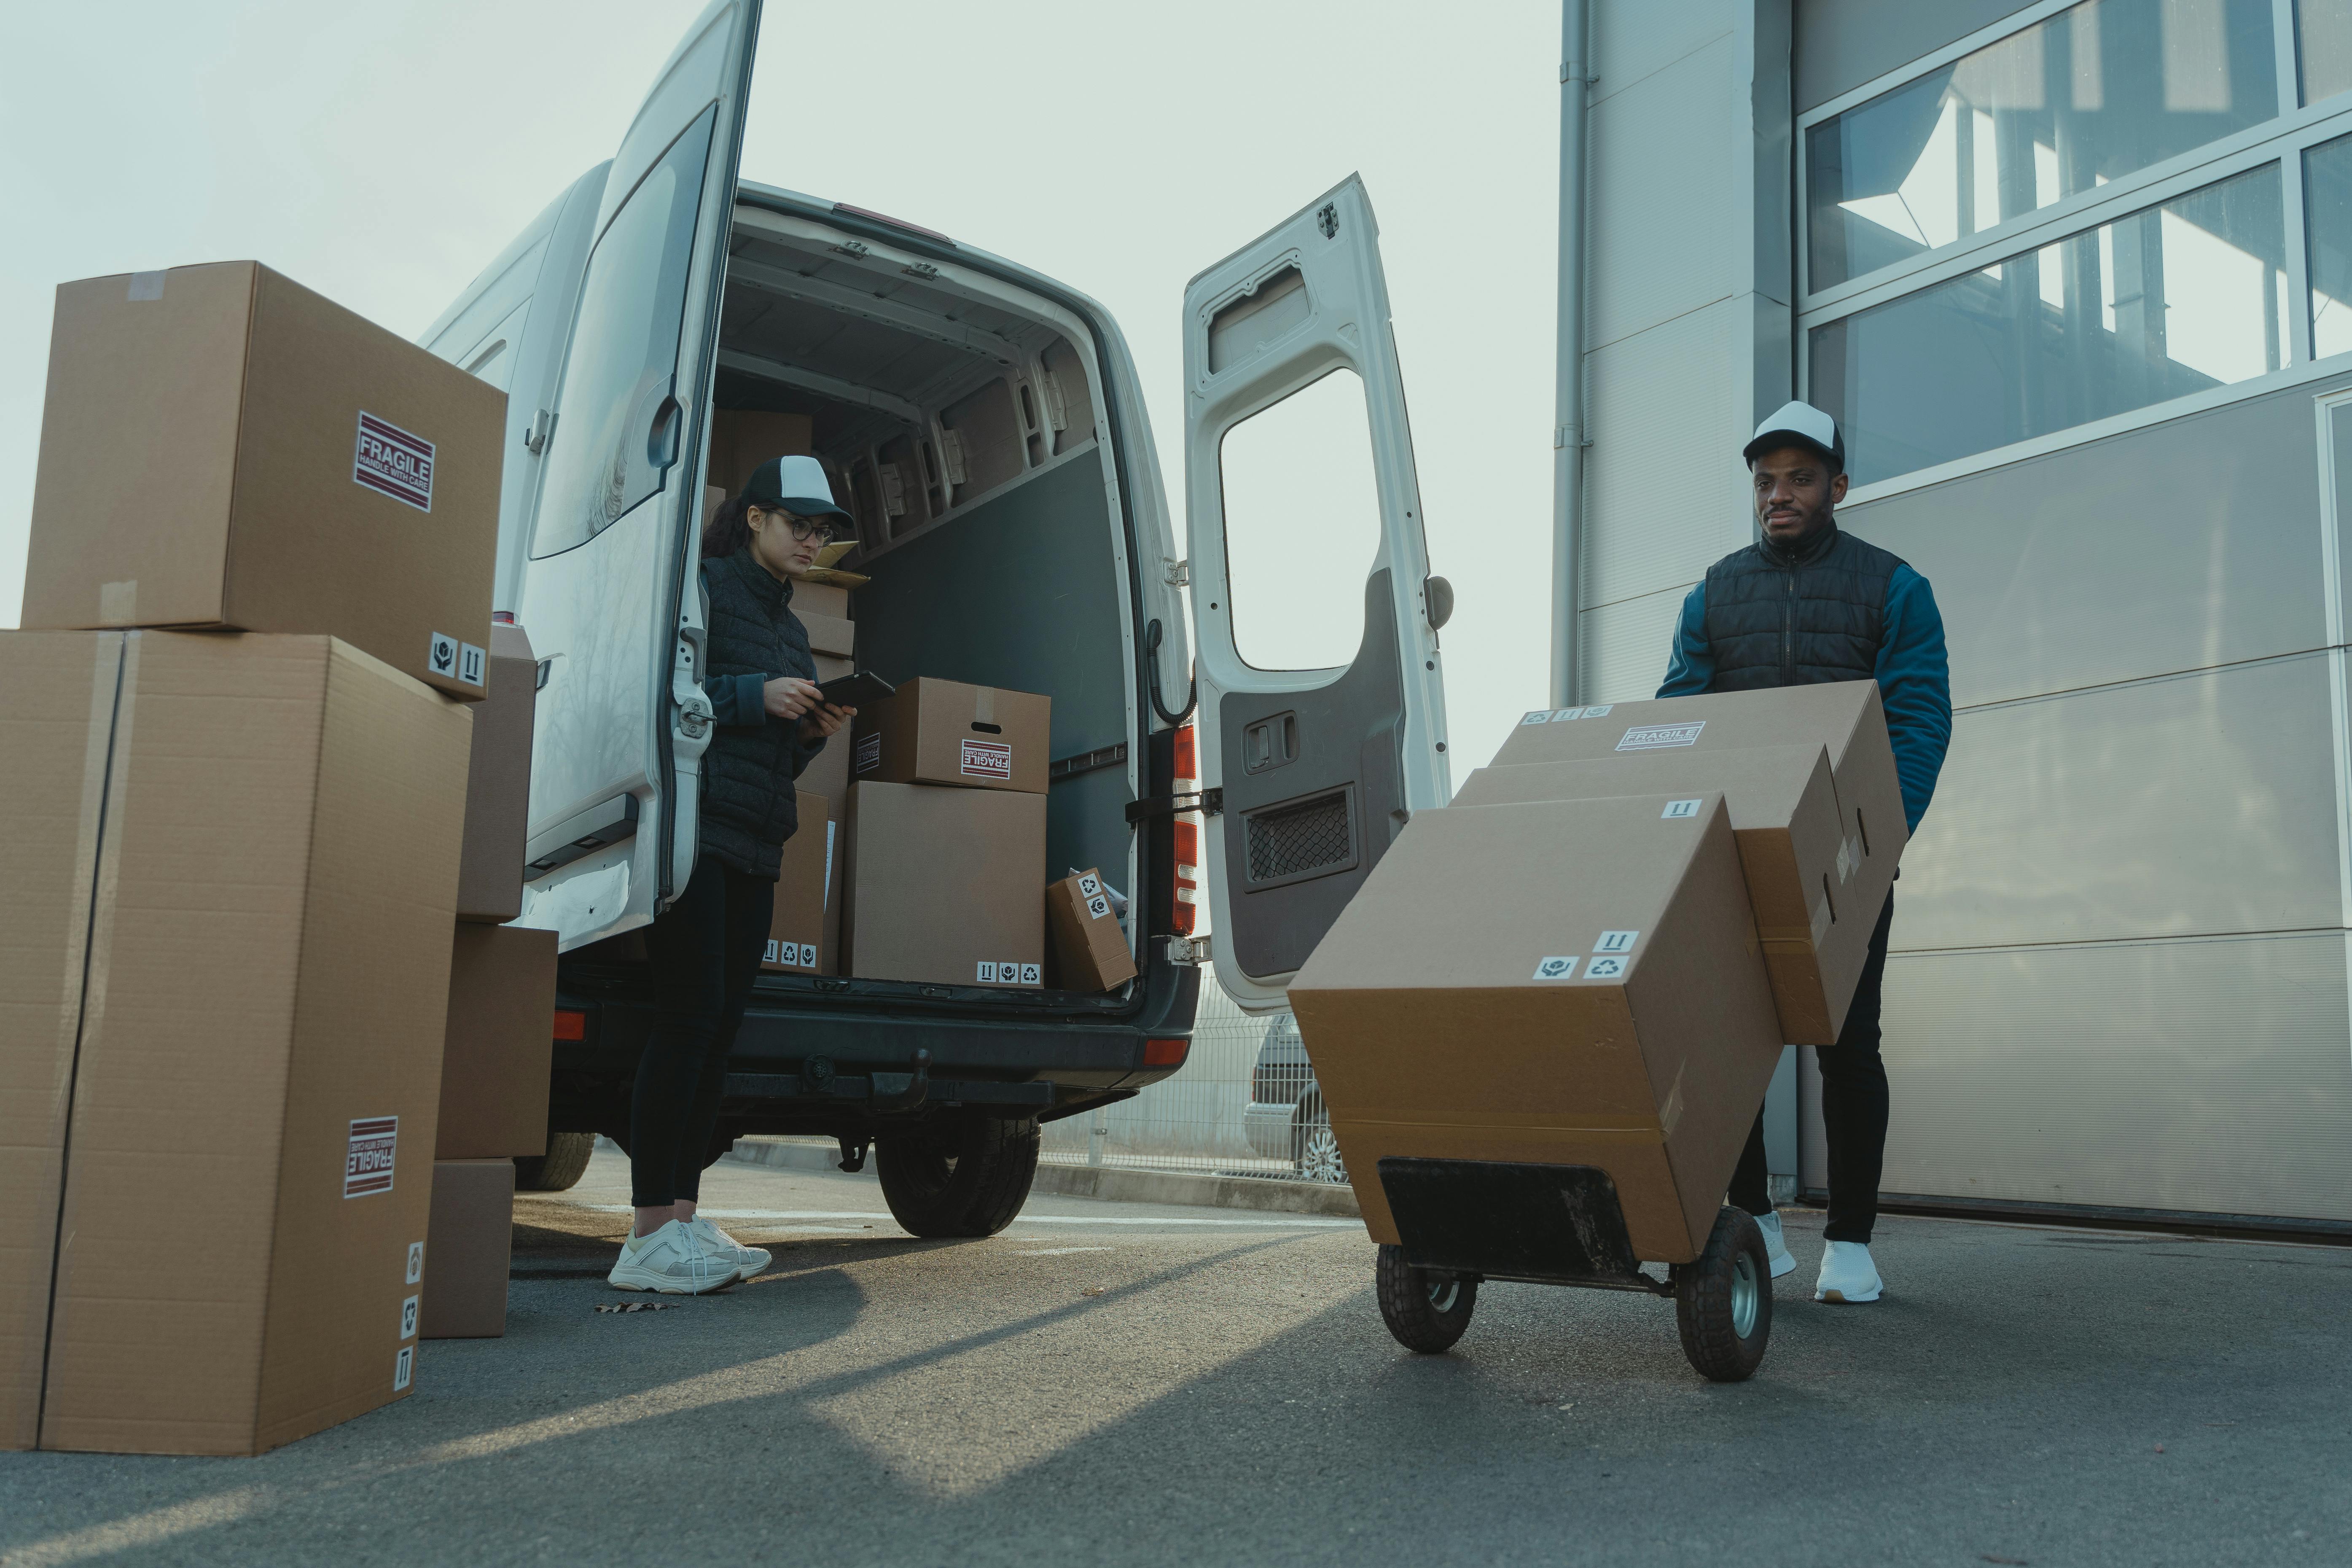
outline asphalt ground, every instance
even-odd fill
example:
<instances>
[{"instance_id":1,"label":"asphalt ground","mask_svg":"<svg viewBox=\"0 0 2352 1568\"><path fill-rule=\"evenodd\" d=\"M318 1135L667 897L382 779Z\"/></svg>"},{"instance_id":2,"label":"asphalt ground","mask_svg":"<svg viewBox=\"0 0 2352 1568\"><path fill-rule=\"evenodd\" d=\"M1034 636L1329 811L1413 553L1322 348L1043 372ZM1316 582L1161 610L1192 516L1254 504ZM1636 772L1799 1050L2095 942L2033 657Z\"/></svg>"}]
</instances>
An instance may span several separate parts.
<instances>
[{"instance_id":1,"label":"asphalt ground","mask_svg":"<svg viewBox=\"0 0 2352 1568\"><path fill-rule=\"evenodd\" d=\"M1671 1304L1637 1296L1496 1284L1483 1289L1471 1331L1452 1355L1414 1358L1389 1340L1371 1300L1371 1247L1355 1222L1043 1197L1003 1237L952 1244L913 1240L890 1223L872 1179L721 1164L705 1202L777 1259L758 1281L658 1312L600 1315L604 1273L626 1221L621 1163L607 1153L572 1193L520 1199L508 1336L424 1345L413 1397L254 1460L0 1454L0 1563L785 1562L849 1564L1443 1563L2322 1564L2352 1559L2352 1250L1891 1218L1875 1247L1891 1293L1874 1307L1824 1307L1805 1299L1821 1247L1817 1216L1789 1215L1801 1272L1783 1282L1769 1359L1749 1384L1705 1384L1680 1354Z\"/></svg>"}]
</instances>

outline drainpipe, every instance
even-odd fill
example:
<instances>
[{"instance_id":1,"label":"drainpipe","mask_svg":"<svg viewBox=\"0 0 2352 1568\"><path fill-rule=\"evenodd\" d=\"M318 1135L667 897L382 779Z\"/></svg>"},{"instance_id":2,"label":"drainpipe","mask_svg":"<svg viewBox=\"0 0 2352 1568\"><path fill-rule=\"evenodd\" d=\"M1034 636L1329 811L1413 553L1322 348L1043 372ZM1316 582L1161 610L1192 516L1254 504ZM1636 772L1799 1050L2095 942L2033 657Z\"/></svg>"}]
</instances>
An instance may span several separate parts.
<instances>
[{"instance_id":1,"label":"drainpipe","mask_svg":"<svg viewBox=\"0 0 2352 1568\"><path fill-rule=\"evenodd\" d=\"M1563 0L1560 124L1553 561L1551 620L1550 701L1557 708L1578 702L1581 673L1578 630L1585 418L1582 384L1585 144L1587 95L1590 83L1587 0Z\"/></svg>"}]
</instances>

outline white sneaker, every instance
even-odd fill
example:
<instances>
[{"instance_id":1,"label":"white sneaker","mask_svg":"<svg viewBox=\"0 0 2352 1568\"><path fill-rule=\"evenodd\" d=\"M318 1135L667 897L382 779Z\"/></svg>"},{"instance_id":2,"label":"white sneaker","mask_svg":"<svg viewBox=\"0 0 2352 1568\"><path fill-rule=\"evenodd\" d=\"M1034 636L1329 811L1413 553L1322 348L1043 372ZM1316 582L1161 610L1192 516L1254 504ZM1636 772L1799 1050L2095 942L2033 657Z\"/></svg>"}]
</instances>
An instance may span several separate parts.
<instances>
[{"instance_id":1,"label":"white sneaker","mask_svg":"<svg viewBox=\"0 0 2352 1568\"><path fill-rule=\"evenodd\" d=\"M1852 1304L1873 1302L1880 1299L1884 1287L1866 1244L1833 1240L1827 1242L1814 1296L1816 1301Z\"/></svg>"},{"instance_id":2,"label":"white sneaker","mask_svg":"<svg viewBox=\"0 0 2352 1568\"><path fill-rule=\"evenodd\" d=\"M1762 1235L1767 1247L1770 1277L1774 1279L1782 1278L1795 1270L1797 1263L1786 1247L1781 1219L1776 1211L1768 1215L1752 1216Z\"/></svg>"},{"instance_id":3,"label":"white sneaker","mask_svg":"<svg viewBox=\"0 0 2352 1568\"><path fill-rule=\"evenodd\" d=\"M624 1242L620 1255L607 1279L617 1289L696 1295L724 1288L740 1277L739 1268L709 1253L687 1226L673 1219L645 1237L633 1236Z\"/></svg>"},{"instance_id":4,"label":"white sneaker","mask_svg":"<svg viewBox=\"0 0 2352 1568\"><path fill-rule=\"evenodd\" d=\"M735 1268L740 1279L750 1280L767 1268L772 1260L772 1254L764 1249L744 1246L698 1211L688 1224L689 1231L704 1250L722 1266Z\"/></svg>"}]
</instances>

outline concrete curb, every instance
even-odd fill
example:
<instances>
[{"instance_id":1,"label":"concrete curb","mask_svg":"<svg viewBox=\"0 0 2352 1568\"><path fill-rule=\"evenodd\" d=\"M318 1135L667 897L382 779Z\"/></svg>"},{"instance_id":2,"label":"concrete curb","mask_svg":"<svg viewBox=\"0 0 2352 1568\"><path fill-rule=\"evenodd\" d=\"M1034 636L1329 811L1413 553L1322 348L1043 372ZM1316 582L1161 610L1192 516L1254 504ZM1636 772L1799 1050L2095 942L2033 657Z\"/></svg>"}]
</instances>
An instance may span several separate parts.
<instances>
[{"instance_id":1,"label":"concrete curb","mask_svg":"<svg viewBox=\"0 0 2352 1568\"><path fill-rule=\"evenodd\" d=\"M1119 1166L1041 1162L1032 1191L1036 1194L1082 1196L1106 1200L1314 1215L1350 1218L1361 1217L1352 1188L1315 1183L1159 1171ZM838 1148L829 1141L773 1137L740 1139L727 1158L736 1162L792 1170L837 1171Z\"/></svg>"}]
</instances>

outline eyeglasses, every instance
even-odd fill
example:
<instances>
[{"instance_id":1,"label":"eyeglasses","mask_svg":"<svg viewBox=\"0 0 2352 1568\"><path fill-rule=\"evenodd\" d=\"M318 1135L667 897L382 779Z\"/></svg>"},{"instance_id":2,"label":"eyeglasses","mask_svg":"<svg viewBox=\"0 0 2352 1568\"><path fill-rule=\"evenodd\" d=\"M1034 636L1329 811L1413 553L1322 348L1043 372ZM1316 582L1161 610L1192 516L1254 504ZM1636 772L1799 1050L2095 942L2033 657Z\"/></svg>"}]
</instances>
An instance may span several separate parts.
<instances>
[{"instance_id":1,"label":"eyeglasses","mask_svg":"<svg viewBox=\"0 0 2352 1568\"><path fill-rule=\"evenodd\" d=\"M835 527L829 521L806 519L782 509L756 508L766 516L783 520L795 541L806 541L814 538L820 543L829 543L835 536Z\"/></svg>"}]
</instances>

